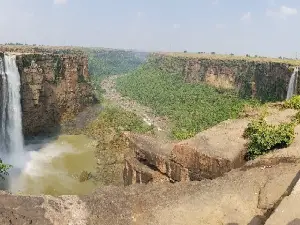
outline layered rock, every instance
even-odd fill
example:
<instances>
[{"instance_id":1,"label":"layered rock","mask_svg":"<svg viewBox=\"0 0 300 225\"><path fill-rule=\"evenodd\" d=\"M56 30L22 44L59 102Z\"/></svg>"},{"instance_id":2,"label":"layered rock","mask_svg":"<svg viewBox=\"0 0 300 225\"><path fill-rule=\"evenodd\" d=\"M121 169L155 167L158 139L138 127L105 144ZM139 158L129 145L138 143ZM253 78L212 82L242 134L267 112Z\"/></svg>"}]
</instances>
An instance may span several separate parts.
<instances>
[{"instance_id":1,"label":"layered rock","mask_svg":"<svg viewBox=\"0 0 300 225\"><path fill-rule=\"evenodd\" d=\"M212 179L221 176L227 172L244 164L244 157L246 150L246 145L247 141L242 137L245 128L247 127L248 121L243 119L239 120L229 120L198 134L193 138L177 143L168 143L164 144L159 142L153 138L141 135L126 133L131 148L135 153L135 158L140 162L155 171L158 171L172 182L192 181L206 179ZM155 176L147 171L150 169L143 169L145 166L140 166L133 160L126 160L124 172L124 181L125 185L129 185L133 183L141 183L156 182ZM151 179L142 179L136 180L135 177L148 177L151 174ZM158 179L164 181L167 179Z\"/></svg>"},{"instance_id":2,"label":"layered rock","mask_svg":"<svg viewBox=\"0 0 300 225\"><path fill-rule=\"evenodd\" d=\"M71 55L39 54L22 54L17 57L17 62L21 78L21 92L23 115L23 126L25 135L30 135L50 131L59 125L63 116L75 114L87 106L95 102L91 85L89 84L87 56Z\"/></svg>"},{"instance_id":3,"label":"layered rock","mask_svg":"<svg viewBox=\"0 0 300 225\"><path fill-rule=\"evenodd\" d=\"M295 130L296 136L294 141L289 147L271 152L246 163L244 157L247 150L247 146L248 140L243 137L244 131L250 121L249 119L238 119L225 121L217 125L198 134L192 138L179 142L162 143L154 138L143 135L128 133L125 134L129 141L129 146L134 152L134 158L126 159L124 172L123 176L125 185L130 185L136 183L143 183L167 181L174 182L197 181L205 179L214 179L227 173L233 169L242 167L247 169L248 168L260 166L270 166L282 163L298 163L300 160L300 151L298 146L300 145L300 126L297 126ZM266 111L271 114L265 118L269 124L276 124L284 122L290 122L298 111L291 109L281 110L270 108Z\"/></svg>"},{"instance_id":4,"label":"layered rock","mask_svg":"<svg viewBox=\"0 0 300 225\"><path fill-rule=\"evenodd\" d=\"M292 72L291 67L293 66L290 62L282 60L270 59L242 58L231 56L226 57L210 56L198 54L185 55L183 54L155 54L148 60L153 65L165 71L179 73L183 76L185 81L191 83L204 82L219 88L234 89L238 90L242 97L255 97L264 101L275 101L285 99L289 80ZM300 65L300 62L295 61L294 64L298 62Z\"/></svg>"},{"instance_id":5,"label":"layered rock","mask_svg":"<svg viewBox=\"0 0 300 225\"><path fill-rule=\"evenodd\" d=\"M17 55L17 67L18 65L21 81L21 99L23 122L23 130L25 136L51 132L59 128L62 119L73 115L79 112L85 107L95 103L95 98L93 94L93 90L89 82L88 67L88 62L87 57L83 54L57 54L51 53L47 54L35 53L13 53Z\"/></svg>"},{"instance_id":6,"label":"layered rock","mask_svg":"<svg viewBox=\"0 0 300 225\"><path fill-rule=\"evenodd\" d=\"M299 165L291 164L283 164L275 167L263 169L259 168L253 168L246 171L235 170L223 177L212 180L204 180L200 182L190 182L177 184L133 185L127 188L119 187L104 187L87 196L63 196L59 197L10 195L6 193L0 193L0 224L7 224L95 224L108 225L112 224L119 225L140 224L159 225L176 224L180 225L217 224L264 224L270 214L276 207L282 198L290 193L299 178ZM296 201L292 209L284 208L278 214L298 211ZM286 224L286 223L272 223L266 224Z\"/></svg>"}]
</instances>

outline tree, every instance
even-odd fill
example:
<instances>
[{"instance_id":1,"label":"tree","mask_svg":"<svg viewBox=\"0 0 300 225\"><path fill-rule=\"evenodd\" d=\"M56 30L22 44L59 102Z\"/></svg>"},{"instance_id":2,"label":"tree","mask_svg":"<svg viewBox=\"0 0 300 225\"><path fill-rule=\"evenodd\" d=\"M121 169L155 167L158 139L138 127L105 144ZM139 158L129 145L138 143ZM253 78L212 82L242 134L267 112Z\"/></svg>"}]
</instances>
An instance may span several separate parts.
<instances>
[{"instance_id":1,"label":"tree","mask_svg":"<svg viewBox=\"0 0 300 225\"><path fill-rule=\"evenodd\" d=\"M6 179L3 177L9 175L8 171L11 167L12 169L12 166L7 164L4 164L2 161L2 159L0 159L0 176L2 179Z\"/></svg>"},{"instance_id":2,"label":"tree","mask_svg":"<svg viewBox=\"0 0 300 225\"><path fill-rule=\"evenodd\" d=\"M184 50L184 53L187 53L187 50Z\"/></svg>"},{"instance_id":3,"label":"tree","mask_svg":"<svg viewBox=\"0 0 300 225\"><path fill-rule=\"evenodd\" d=\"M215 52L211 52L212 56L213 55L217 54Z\"/></svg>"}]
</instances>

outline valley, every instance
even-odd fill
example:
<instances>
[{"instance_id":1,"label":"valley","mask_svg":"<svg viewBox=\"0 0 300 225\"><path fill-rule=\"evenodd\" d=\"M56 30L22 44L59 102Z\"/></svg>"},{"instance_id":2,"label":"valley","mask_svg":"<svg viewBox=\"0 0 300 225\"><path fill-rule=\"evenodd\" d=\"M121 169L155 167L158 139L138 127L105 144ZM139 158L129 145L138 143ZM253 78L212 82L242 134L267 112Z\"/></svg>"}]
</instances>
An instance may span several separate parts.
<instances>
[{"instance_id":1,"label":"valley","mask_svg":"<svg viewBox=\"0 0 300 225\"><path fill-rule=\"evenodd\" d=\"M267 58L249 58L229 56L176 53L146 53L121 50L53 47L0 46L1 59L13 55L18 71L13 72L20 77L19 102L22 124L19 130L25 142L21 149L12 147L15 139L5 137L17 120L7 120L12 97L6 87L7 67L2 66L0 70L0 100L6 104L1 110L2 139L8 144L0 149L2 162L13 165L3 181L0 203L4 206L0 212L0 224L58 224L269 224L289 222L289 214L281 217L276 209L281 207L288 208L297 198L300 156L299 147L299 100L298 71L291 80L293 71L300 63L296 60L282 60ZM285 100L288 90L295 95ZM19 164L12 158L13 153L18 155Z\"/></svg>"}]
</instances>

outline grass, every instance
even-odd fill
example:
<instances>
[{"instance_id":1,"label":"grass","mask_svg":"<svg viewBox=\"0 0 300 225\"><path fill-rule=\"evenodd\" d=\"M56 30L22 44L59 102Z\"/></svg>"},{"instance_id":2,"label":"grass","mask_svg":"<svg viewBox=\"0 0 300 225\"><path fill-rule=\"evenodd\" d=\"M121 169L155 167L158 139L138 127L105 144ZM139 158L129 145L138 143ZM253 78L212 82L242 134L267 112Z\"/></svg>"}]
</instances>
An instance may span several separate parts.
<instances>
[{"instance_id":1,"label":"grass","mask_svg":"<svg viewBox=\"0 0 300 225\"><path fill-rule=\"evenodd\" d=\"M294 95L293 97L289 99L284 102L284 106L285 108L289 108L299 110L300 108L300 95Z\"/></svg>"},{"instance_id":2,"label":"grass","mask_svg":"<svg viewBox=\"0 0 300 225\"><path fill-rule=\"evenodd\" d=\"M260 62L271 62L284 63L288 64L292 66L299 66L300 64L300 60L292 59L285 59L266 57L252 57L254 56L248 57L244 56L232 55L209 54L208 53L206 54L188 53L179 52L175 53L158 53L158 54L171 56L176 57L193 58L206 59L210 59L229 60L242 60Z\"/></svg>"},{"instance_id":3,"label":"grass","mask_svg":"<svg viewBox=\"0 0 300 225\"><path fill-rule=\"evenodd\" d=\"M112 133L116 133L117 134L123 131L130 131L138 133L144 133L152 131L153 127L148 125L139 117L135 114L131 112L126 111L118 107L106 104L104 110L100 114L97 119L89 124L86 128L84 133L90 136L99 140Z\"/></svg>"},{"instance_id":4,"label":"grass","mask_svg":"<svg viewBox=\"0 0 300 225\"><path fill-rule=\"evenodd\" d=\"M193 136L197 133L203 130L213 126L224 120L237 117L239 113L243 108L245 104L252 104L251 101L240 99L234 91L218 89L203 83L199 84L189 84L184 82L181 74L169 73L156 69L146 64L127 76L120 77L117 81L117 89L124 95L136 100L142 104L151 107L159 116L167 116L173 124L172 134L173 138L182 140Z\"/></svg>"}]
</instances>

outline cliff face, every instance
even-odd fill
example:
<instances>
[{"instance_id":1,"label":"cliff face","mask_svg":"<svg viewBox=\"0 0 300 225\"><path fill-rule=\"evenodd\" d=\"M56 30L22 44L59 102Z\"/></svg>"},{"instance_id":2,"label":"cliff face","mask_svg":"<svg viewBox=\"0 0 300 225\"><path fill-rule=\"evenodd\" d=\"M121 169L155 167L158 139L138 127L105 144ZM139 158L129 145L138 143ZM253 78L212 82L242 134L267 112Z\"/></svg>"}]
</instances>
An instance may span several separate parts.
<instances>
[{"instance_id":1,"label":"cliff face","mask_svg":"<svg viewBox=\"0 0 300 225\"><path fill-rule=\"evenodd\" d=\"M17 56L17 64L19 69L21 80L21 101L23 114L23 130L24 136L50 132L57 128L63 118L77 113L85 107L94 103L95 101L92 88L89 83L88 68L87 57L80 55L32 54L22 54Z\"/></svg>"},{"instance_id":2,"label":"cliff face","mask_svg":"<svg viewBox=\"0 0 300 225\"><path fill-rule=\"evenodd\" d=\"M238 90L241 97L255 97L263 101L275 101L285 99L287 91L288 84L292 71L291 69L292 65L287 62L261 60L238 59L235 57L230 58L206 57L191 57L180 55L180 56L164 54L155 54L148 60L151 64L158 67L163 70L170 72L181 73L185 81L189 83L205 82L209 84L220 88L233 89Z\"/></svg>"}]
</instances>

